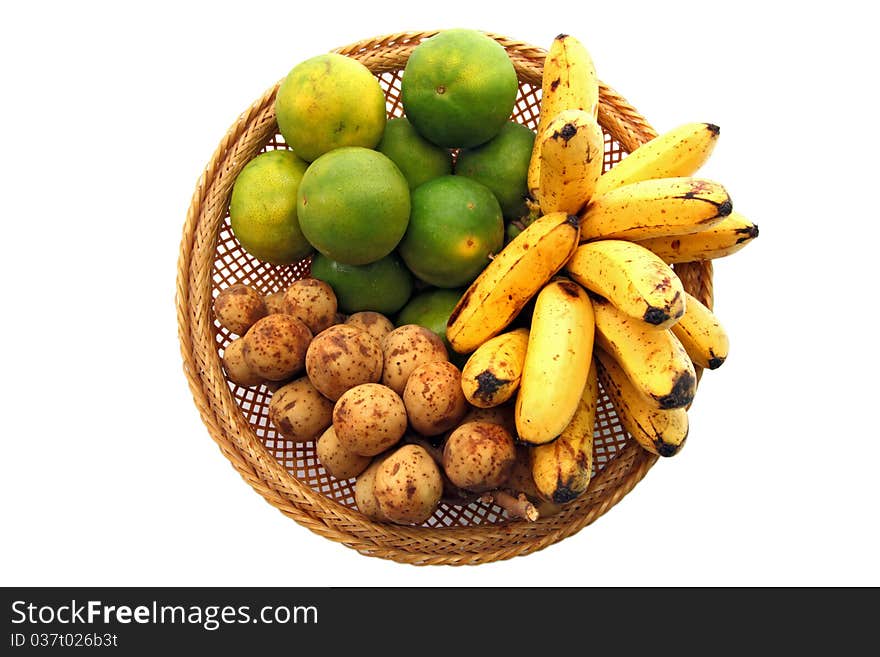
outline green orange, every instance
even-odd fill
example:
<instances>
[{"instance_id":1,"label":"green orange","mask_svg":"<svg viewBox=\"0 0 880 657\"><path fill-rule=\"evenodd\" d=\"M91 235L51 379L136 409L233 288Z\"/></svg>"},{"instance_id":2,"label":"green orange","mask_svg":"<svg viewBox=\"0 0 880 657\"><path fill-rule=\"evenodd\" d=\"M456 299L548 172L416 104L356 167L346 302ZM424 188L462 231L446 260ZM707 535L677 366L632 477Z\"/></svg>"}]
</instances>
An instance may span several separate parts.
<instances>
[{"instance_id":1,"label":"green orange","mask_svg":"<svg viewBox=\"0 0 880 657\"><path fill-rule=\"evenodd\" d=\"M376 261L387 255L395 248L407 229L411 207L410 192L406 179L395 164L386 156L376 151L360 147L343 147L328 152L309 165L299 186L297 207L302 232L315 249L329 258L349 265L361 265Z\"/></svg>"},{"instance_id":2,"label":"green orange","mask_svg":"<svg viewBox=\"0 0 880 657\"><path fill-rule=\"evenodd\" d=\"M447 29L419 44L412 52L405 67L401 83L401 100L407 117L420 134L437 145L449 148L472 147L487 141L496 135L511 115L518 90L517 74L507 52L497 41L476 29Z\"/></svg>"},{"instance_id":3,"label":"green orange","mask_svg":"<svg viewBox=\"0 0 880 657\"><path fill-rule=\"evenodd\" d=\"M499 251L503 247L504 225L501 209L496 198L488 187L467 177L451 175L432 179L412 191L412 209L408 228L398 247L398 251L409 269L420 279L433 286L444 288L462 287L472 281L488 263L490 255Z\"/></svg>"},{"instance_id":4,"label":"green orange","mask_svg":"<svg viewBox=\"0 0 880 657\"><path fill-rule=\"evenodd\" d=\"M313 248L302 233L297 214L297 191L308 164L288 150L273 150L257 155L245 165L235 180L231 194L229 210L232 232L245 250L258 259L277 265L296 263L312 252Z\"/></svg>"},{"instance_id":5,"label":"green orange","mask_svg":"<svg viewBox=\"0 0 880 657\"><path fill-rule=\"evenodd\" d=\"M463 149L459 154L455 169L456 174L470 177L484 184L492 190L499 202L506 219L520 218L528 213L525 200L528 193L527 174L536 133L518 122L509 121L502 128L498 135L486 143L470 149Z\"/></svg>"},{"instance_id":6,"label":"green orange","mask_svg":"<svg viewBox=\"0 0 880 657\"><path fill-rule=\"evenodd\" d=\"M450 353L453 353L445 335L447 322L452 311L463 293L464 289L434 289L430 288L413 295L407 303L400 311L396 319L397 326L408 324L417 324L435 332L444 340Z\"/></svg>"},{"instance_id":7,"label":"green orange","mask_svg":"<svg viewBox=\"0 0 880 657\"><path fill-rule=\"evenodd\" d=\"M369 310L388 315L398 312L410 298L413 288L413 277L397 255L393 253L367 265L349 265L335 261L319 253L313 258L310 275L329 284L335 293L339 310L344 313L352 313Z\"/></svg>"},{"instance_id":8,"label":"green orange","mask_svg":"<svg viewBox=\"0 0 880 657\"><path fill-rule=\"evenodd\" d=\"M382 136L386 122L386 110L385 97L377 78L358 60L336 53L325 53L303 61L291 69L280 85L276 95L275 108L279 129L286 141L300 157L310 162L332 149L349 146L375 147Z\"/></svg>"},{"instance_id":9,"label":"green orange","mask_svg":"<svg viewBox=\"0 0 880 657\"><path fill-rule=\"evenodd\" d=\"M388 120L382 139L376 149L389 157L400 169L412 189L433 178L452 173L453 167L452 154L449 150L433 144L420 135L404 116Z\"/></svg>"}]
</instances>

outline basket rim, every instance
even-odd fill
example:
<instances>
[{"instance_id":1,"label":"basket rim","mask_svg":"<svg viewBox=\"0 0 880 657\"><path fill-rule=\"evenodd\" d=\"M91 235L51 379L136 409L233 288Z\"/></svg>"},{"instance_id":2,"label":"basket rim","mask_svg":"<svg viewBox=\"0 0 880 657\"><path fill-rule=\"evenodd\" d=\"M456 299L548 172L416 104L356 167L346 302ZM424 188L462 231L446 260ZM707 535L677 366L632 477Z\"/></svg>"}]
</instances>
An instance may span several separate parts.
<instances>
[{"instance_id":1,"label":"basket rim","mask_svg":"<svg viewBox=\"0 0 880 657\"><path fill-rule=\"evenodd\" d=\"M484 563L532 553L574 534L603 515L639 483L658 459L629 440L591 480L592 501L577 499L554 516L529 523L506 522L460 527L405 526L374 522L318 492L292 475L270 454L248 424L232 396L217 353L209 301L211 270L205 259L216 250L217 226L204 219L207 214L222 217L234 177L232 172L263 146L253 133L274 127L274 100L280 79L238 117L222 138L198 180L186 215L179 251L175 299L178 322L178 335L184 371L197 409L212 439L246 482L279 511L314 532L364 554L416 565L439 564L455 565ZM359 60L375 73L403 68L401 63L418 43L440 31L395 33L367 39L333 50ZM617 91L600 81L599 122L628 152L657 134L648 123ZM521 81L540 85L545 49L486 31L508 51ZM697 296L712 307L711 262L696 267ZM433 549L419 547L428 539Z\"/></svg>"}]
</instances>

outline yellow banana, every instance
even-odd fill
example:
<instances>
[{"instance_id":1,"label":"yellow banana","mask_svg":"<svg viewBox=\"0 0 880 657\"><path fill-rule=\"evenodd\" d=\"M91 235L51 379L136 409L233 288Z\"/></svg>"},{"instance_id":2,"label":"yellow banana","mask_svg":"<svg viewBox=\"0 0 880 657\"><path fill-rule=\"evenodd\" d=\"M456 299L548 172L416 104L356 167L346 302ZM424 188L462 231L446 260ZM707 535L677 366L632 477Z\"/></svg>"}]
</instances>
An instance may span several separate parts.
<instances>
[{"instance_id":1,"label":"yellow banana","mask_svg":"<svg viewBox=\"0 0 880 657\"><path fill-rule=\"evenodd\" d=\"M525 357L529 331L525 328L518 328L498 335L488 340L481 345L470 355L462 369L461 386L466 399L474 406L481 408L495 407L512 398L519 386Z\"/></svg>"},{"instance_id":2,"label":"yellow banana","mask_svg":"<svg viewBox=\"0 0 880 657\"><path fill-rule=\"evenodd\" d=\"M578 245L578 222L576 216L563 213L551 213L541 217L529 225L497 254L470 285L454 308L447 323L446 338L457 353L470 353L487 340L502 332L526 304L562 267Z\"/></svg>"},{"instance_id":3,"label":"yellow banana","mask_svg":"<svg viewBox=\"0 0 880 657\"><path fill-rule=\"evenodd\" d=\"M595 349L594 358L598 363L598 374L604 391L608 396L625 430L647 451L660 456L668 457L678 453L684 444L688 434L689 424L686 408L677 408L665 410L657 408L636 389L624 371L612 356L600 349Z\"/></svg>"},{"instance_id":4,"label":"yellow banana","mask_svg":"<svg viewBox=\"0 0 880 657\"><path fill-rule=\"evenodd\" d=\"M551 443L538 445L530 450L532 475L537 489L541 496L550 501L561 504L571 501L581 495L588 487L592 471L594 426L598 401L598 383L595 363L591 361L587 381L575 414L557 439Z\"/></svg>"},{"instance_id":5,"label":"yellow banana","mask_svg":"<svg viewBox=\"0 0 880 657\"><path fill-rule=\"evenodd\" d=\"M639 243L653 252L670 264L710 260L730 255L740 250L759 235L758 226L736 212L732 212L726 217L708 229L689 235L677 235L640 240Z\"/></svg>"},{"instance_id":6,"label":"yellow banana","mask_svg":"<svg viewBox=\"0 0 880 657\"><path fill-rule=\"evenodd\" d=\"M525 361L515 406L515 418L517 433L521 441L532 444L543 444L556 439L570 422L578 407L588 375L593 345L595 327L592 304L586 292L575 282L561 277L548 282L537 295L531 322Z\"/></svg>"},{"instance_id":7,"label":"yellow banana","mask_svg":"<svg viewBox=\"0 0 880 657\"><path fill-rule=\"evenodd\" d=\"M640 319L659 328L669 328L685 313L685 291L680 280L672 268L659 257L647 249L634 243L622 240L599 240L580 245L565 267L566 273L574 280L587 289L603 297L627 315Z\"/></svg>"},{"instance_id":8,"label":"yellow banana","mask_svg":"<svg viewBox=\"0 0 880 657\"><path fill-rule=\"evenodd\" d=\"M641 145L601 176L596 187L596 194L601 194L630 183L652 179L691 176L706 162L714 149L721 129L716 125L708 123L689 123L677 127Z\"/></svg>"},{"instance_id":9,"label":"yellow banana","mask_svg":"<svg viewBox=\"0 0 880 657\"><path fill-rule=\"evenodd\" d=\"M516 460L506 482L501 487L516 496L524 495L533 503L538 510L540 518L548 517L559 513L563 506L544 499L538 491L533 478L530 453L533 448L523 444L516 444Z\"/></svg>"},{"instance_id":10,"label":"yellow banana","mask_svg":"<svg viewBox=\"0 0 880 657\"><path fill-rule=\"evenodd\" d=\"M636 241L654 237L695 233L710 228L732 212L732 204L726 189L717 182L695 177L678 177L642 181L628 184L598 195L594 195L581 213L581 241L588 241L598 239L624 239Z\"/></svg>"},{"instance_id":11,"label":"yellow banana","mask_svg":"<svg viewBox=\"0 0 880 657\"><path fill-rule=\"evenodd\" d=\"M640 320L628 316L600 297L593 296L592 300L596 324L595 337L596 344L615 358L637 389L653 402L654 407L666 409L688 406L693 399L696 386L696 375L693 363L678 338L668 329L658 329Z\"/></svg>"},{"instance_id":12,"label":"yellow banana","mask_svg":"<svg viewBox=\"0 0 880 657\"><path fill-rule=\"evenodd\" d=\"M552 42L544 62L542 77L542 94L537 135L543 134L548 124L563 110L576 109L588 112L595 120L598 116L599 94L599 86L594 64L591 55L580 41L570 35L560 34ZM540 177L540 146L537 138L533 149L527 178L529 191L534 199L539 187Z\"/></svg>"},{"instance_id":13,"label":"yellow banana","mask_svg":"<svg viewBox=\"0 0 880 657\"><path fill-rule=\"evenodd\" d=\"M592 195L603 168L604 156L604 138L601 128L590 113L583 110L572 109L559 112L536 139L542 142L539 148L540 164L540 176L536 199L543 213L560 211L575 214L579 212Z\"/></svg>"},{"instance_id":14,"label":"yellow banana","mask_svg":"<svg viewBox=\"0 0 880 657\"><path fill-rule=\"evenodd\" d=\"M722 365L726 359L729 349L729 337L713 312L696 298L686 292L686 311L679 321L673 326L671 330L681 342L694 364L707 369L716 369Z\"/></svg>"}]
</instances>

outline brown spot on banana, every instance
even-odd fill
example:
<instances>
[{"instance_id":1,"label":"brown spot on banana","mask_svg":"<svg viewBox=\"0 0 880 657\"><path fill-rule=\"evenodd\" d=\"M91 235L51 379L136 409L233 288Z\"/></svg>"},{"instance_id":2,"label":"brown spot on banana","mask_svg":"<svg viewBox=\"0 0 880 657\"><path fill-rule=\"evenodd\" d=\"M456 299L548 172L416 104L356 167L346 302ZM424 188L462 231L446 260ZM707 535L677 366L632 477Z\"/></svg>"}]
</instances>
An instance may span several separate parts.
<instances>
[{"instance_id":1,"label":"brown spot on banana","mask_svg":"<svg viewBox=\"0 0 880 657\"><path fill-rule=\"evenodd\" d=\"M510 382L510 380L498 378L494 373L489 370L485 370L475 377L478 385L474 395L478 398L490 402L497 391Z\"/></svg>"},{"instance_id":2,"label":"brown spot on banana","mask_svg":"<svg viewBox=\"0 0 880 657\"><path fill-rule=\"evenodd\" d=\"M644 321L652 325L659 325L666 322L671 318L668 312L661 308L649 306L643 316Z\"/></svg>"},{"instance_id":3,"label":"brown spot on banana","mask_svg":"<svg viewBox=\"0 0 880 657\"><path fill-rule=\"evenodd\" d=\"M577 127L571 123L567 123L559 130L554 132L551 136L552 139L557 139L561 138L567 143L571 139L577 134Z\"/></svg>"},{"instance_id":4,"label":"brown spot on banana","mask_svg":"<svg viewBox=\"0 0 880 657\"><path fill-rule=\"evenodd\" d=\"M578 298L579 294L579 286L575 283L571 281L563 280L557 281L557 283L560 290L566 295L574 298Z\"/></svg>"},{"instance_id":5,"label":"brown spot on banana","mask_svg":"<svg viewBox=\"0 0 880 657\"><path fill-rule=\"evenodd\" d=\"M668 409L684 407L693 402L696 380L690 371L685 371L678 376L671 391L668 394L655 398L661 409Z\"/></svg>"}]
</instances>

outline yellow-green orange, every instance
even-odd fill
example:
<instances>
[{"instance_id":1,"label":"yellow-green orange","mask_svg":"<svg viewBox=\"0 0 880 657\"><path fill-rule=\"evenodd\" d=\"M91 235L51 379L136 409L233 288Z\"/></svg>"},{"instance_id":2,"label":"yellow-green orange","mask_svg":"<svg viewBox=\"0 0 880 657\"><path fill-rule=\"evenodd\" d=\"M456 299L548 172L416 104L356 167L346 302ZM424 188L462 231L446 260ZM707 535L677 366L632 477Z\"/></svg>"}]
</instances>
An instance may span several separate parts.
<instances>
[{"instance_id":1,"label":"yellow-green orange","mask_svg":"<svg viewBox=\"0 0 880 657\"><path fill-rule=\"evenodd\" d=\"M444 147L471 147L488 141L499 132L512 113L518 88L516 72L506 51L498 42L481 32L470 29L450 29L441 32L419 44L412 52L405 67L401 85L401 98L406 115L418 131L431 142Z\"/></svg>"},{"instance_id":2,"label":"yellow-green orange","mask_svg":"<svg viewBox=\"0 0 880 657\"><path fill-rule=\"evenodd\" d=\"M412 189L433 178L452 173L453 167L451 151L433 144L420 135L406 118L398 117L388 121L383 137L376 149L389 157L400 169Z\"/></svg>"},{"instance_id":3,"label":"yellow-green orange","mask_svg":"<svg viewBox=\"0 0 880 657\"><path fill-rule=\"evenodd\" d=\"M420 279L436 287L447 288L461 287L471 282L489 262L490 256L503 247L504 227L501 209L496 198L488 187L469 178L452 175L432 179L412 191L412 210L407 230L397 249L409 269Z\"/></svg>"},{"instance_id":4,"label":"yellow-green orange","mask_svg":"<svg viewBox=\"0 0 880 657\"><path fill-rule=\"evenodd\" d=\"M347 146L375 147L381 138L386 122L386 108L384 94L377 79L363 64L352 58L335 53L324 53L301 62L290 71L280 85L276 96L275 109L280 132L299 156L310 162L332 149Z\"/></svg>"},{"instance_id":5,"label":"yellow-green orange","mask_svg":"<svg viewBox=\"0 0 880 657\"><path fill-rule=\"evenodd\" d=\"M326 153L309 165L300 184L298 194L298 214L303 233L316 250L333 260L352 265L361 265L376 261L392 252L405 233L410 216L410 192L406 179L394 163L382 153L362 147L344 147Z\"/></svg>"},{"instance_id":6,"label":"yellow-green orange","mask_svg":"<svg viewBox=\"0 0 880 657\"><path fill-rule=\"evenodd\" d=\"M317 253L311 264L311 276L326 282L332 287L337 299L338 307L341 312L348 314L364 311L373 311L388 315L395 313L401 309L411 296L413 285L412 275L397 255L393 253L373 263L359 266L340 263Z\"/></svg>"},{"instance_id":7,"label":"yellow-green orange","mask_svg":"<svg viewBox=\"0 0 880 657\"><path fill-rule=\"evenodd\" d=\"M258 259L277 265L296 263L314 250L301 231L297 213L297 191L308 164L288 150L275 150L259 154L246 164L235 180L231 194L229 210L232 232L245 250Z\"/></svg>"},{"instance_id":8,"label":"yellow-green orange","mask_svg":"<svg viewBox=\"0 0 880 657\"><path fill-rule=\"evenodd\" d=\"M484 184L492 190L498 200L505 218L512 219L526 216L528 212L525 201L528 191L527 176L535 135L528 127L509 120L494 138L484 144L460 151L454 173L472 178Z\"/></svg>"}]
</instances>

